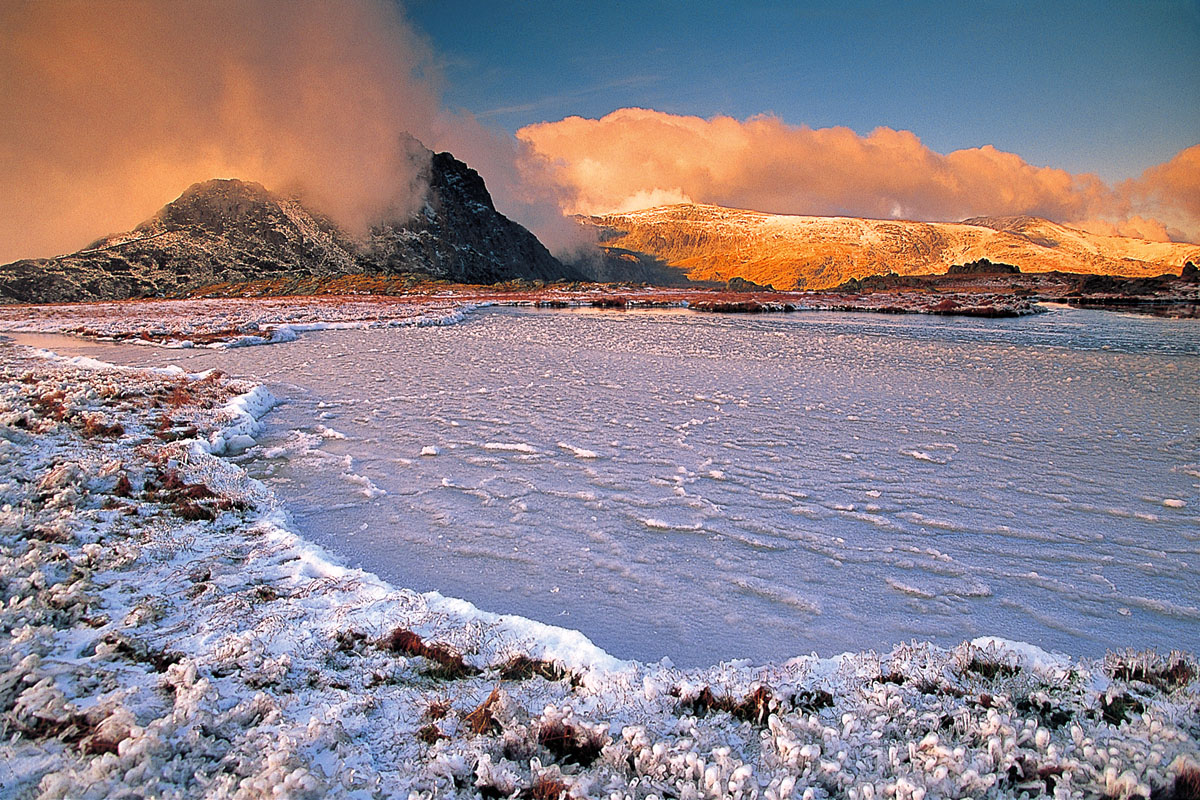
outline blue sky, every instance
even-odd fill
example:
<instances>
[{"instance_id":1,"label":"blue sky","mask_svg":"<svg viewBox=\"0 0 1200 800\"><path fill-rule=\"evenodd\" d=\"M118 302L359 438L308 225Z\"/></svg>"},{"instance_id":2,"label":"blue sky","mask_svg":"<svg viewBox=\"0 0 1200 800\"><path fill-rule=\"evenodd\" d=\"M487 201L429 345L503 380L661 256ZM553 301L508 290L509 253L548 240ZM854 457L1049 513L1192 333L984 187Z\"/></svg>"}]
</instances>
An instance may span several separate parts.
<instances>
[{"instance_id":1,"label":"blue sky","mask_svg":"<svg viewBox=\"0 0 1200 800\"><path fill-rule=\"evenodd\" d=\"M646 2L576 3L540 1L500 3L471 0L409 0L404 5L411 22L431 40L444 72L446 104L470 111L487 124L512 132L527 124L577 115L596 118L620 107L639 106L677 114L747 116L771 112L789 124L816 127L844 125L864 134L879 126L911 130L937 152L991 144L1036 164L1098 174L1109 181L1131 177L1200 141L1200 2L1157 1L1131 2L860 2Z\"/></svg>"}]
</instances>

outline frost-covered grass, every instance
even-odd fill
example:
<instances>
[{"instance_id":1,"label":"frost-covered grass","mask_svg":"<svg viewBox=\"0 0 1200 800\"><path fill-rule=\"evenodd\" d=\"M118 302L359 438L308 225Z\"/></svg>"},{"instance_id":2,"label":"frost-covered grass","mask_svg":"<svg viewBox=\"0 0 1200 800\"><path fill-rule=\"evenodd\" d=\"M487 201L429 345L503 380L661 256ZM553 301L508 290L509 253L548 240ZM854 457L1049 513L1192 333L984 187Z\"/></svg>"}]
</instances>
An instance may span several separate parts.
<instances>
[{"instance_id":1,"label":"frost-covered grass","mask_svg":"<svg viewBox=\"0 0 1200 800\"><path fill-rule=\"evenodd\" d=\"M982 293L958 295L921 292L892 292L861 295L763 292L752 294L720 291L592 284L573 289L554 287L532 290L511 290L463 286L433 294L397 296L240 297L77 303L51 305L0 305L0 330L21 333L73 334L93 339L147 343L176 348L205 347L223 348L287 342L306 331L338 329L444 325L462 321L474 307L496 304L550 308L589 307L610 308L689 307L696 311L729 313L827 310L991 316L1016 316L1036 313L1041 309L1027 298Z\"/></svg>"},{"instance_id":2,"label":"frost-covered grass","mask_svg":"<svg viewBox=\"0 0 1200 800\"><path fill-rule=\"evenodd\" d=\"M44 358L0 344L0 793L7 797L614 797L913 798L1041 795L1081 797L1195 797L1199 779L1200 684L1193 654L1119 653L1098 661L1078 661L1000 640L979 640L948 650L921 643L902 644L886 655L860 652L826 660L807 656L761 667L740 661L686 671L613 659L573 632L479 611L463 602L389 586L368 573L341 568L286 529L286 517L268 491L219 454L247 446L271 400L262 389L209 374L121 369Z\"/></svg>"},{"instance_id":3,"label":"frost-covered grass","mask_svg":"<svg viewBox=\"0 0 1200 800\"><path fill-rule=\"evenodd\" d=\"M438 299L426 296L407 298L378 297L294 298L240 298L173 300L147 300L30 306L0 306L0 329L11 332L72 334L97 339L151 343L171 347L226 347L278 343L294 340L299 333L316 330L416 325L442 325L460 321L472 305L462 300Z\"/></svg>"}]
</instances>

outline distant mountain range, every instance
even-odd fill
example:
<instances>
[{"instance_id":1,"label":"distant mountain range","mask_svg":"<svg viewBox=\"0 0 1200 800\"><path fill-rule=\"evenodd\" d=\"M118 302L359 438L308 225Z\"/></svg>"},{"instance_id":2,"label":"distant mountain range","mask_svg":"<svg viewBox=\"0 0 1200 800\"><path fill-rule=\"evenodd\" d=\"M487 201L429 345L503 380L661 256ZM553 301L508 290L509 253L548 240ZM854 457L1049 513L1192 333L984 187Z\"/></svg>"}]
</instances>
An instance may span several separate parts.
<instances>
[{"instance_id":1,"label":"distant mountain range","mask_svg":"<svg viewBox=\"0 0 1200 800\"><path fill-rule=\"evenodd\" d=\"M385 275L416 273L462 283L491 283L516 279L556 280L584 278L581 272L556 260L532 233L497 212L479 173L447 153L430 154L427 172L428 193L419 211L411 218L375 226L365 238L354 239L329 220L293 199L275 195L258 184L237 180L212 180L191 186L177 199L130 232L107 237L76 253L49 259L28 259L0 266L0 300L11 302L54 302L178 295L203 286L284 277L331 277L356 274Z\"/></svg>"},{"instance_id":2,"label":"distant mountain range","mask_svg":"<svg viewBox=\"0 0 1200 800\"><path fill-rule=\"evenodd\" d=\"M900 275L943 273L952 265L984 259L1017 265L1024 273L1057 271L1139 277L1170 273L1178 275L1186 261L1200 262L1200 246L1096 235L1035 217L976 217L957 223L933 223L834 217L784 216L707 205L679 204L626 213L579 218L582 224L595 228L606 255L606 270L628 281L640 274L655 282L706 281L726 282L735 277L783 290L833 288L850 279L894 272Z\"/></svg>"},{"instance_id":3,"label":"distant mountain range","mask_svg":"<svg viewBox=\"0 0 1200 800\"><path fill-rule=\"evenodd\" d=\"M497 212L479 173L447 153L429 154L425 200L412 217L375 226L365 236L353 237L296 199L276 195L258 184L237 180L212 180L194 185L133 231L106 237L75 253L48 259L28 259L0 266L0 302L57 302L183 295L203 289L207 294L237 293L253 282L275 282L284 294L315 285L358 285L367 291L382 279L416 275L460 283L487 284L515 280L591 280L676 285L703 282L726 284L736 279L781 290L833 288L852 280L895 272L902 276L945 273L950 266L984 259L1016 265L1025 273L1052 271L1133 277L1178 274L1186 261L1200 262L1200 246L1095 235L1034 217L977 217L958 223L932 223L833 217L781 216L708 205L681 204L578 220L597 235L603 254L566 265L550 254L531 232Z\"/></svg>"}]
</instances>

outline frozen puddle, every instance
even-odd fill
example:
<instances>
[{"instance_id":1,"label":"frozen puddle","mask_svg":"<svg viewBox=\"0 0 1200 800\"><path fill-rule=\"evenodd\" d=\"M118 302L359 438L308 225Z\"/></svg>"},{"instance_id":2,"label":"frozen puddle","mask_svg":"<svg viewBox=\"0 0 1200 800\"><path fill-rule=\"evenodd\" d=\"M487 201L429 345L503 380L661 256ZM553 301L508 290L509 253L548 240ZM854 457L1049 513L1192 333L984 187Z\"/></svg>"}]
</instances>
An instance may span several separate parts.
<instances>
[{"instance_id":1,"label":"frozen puddle","mask_svg":"<svg viewBox=\"0 0 1200 800\"><path fill-rule=\"evenodd\" d=\"M1109 646L1200 648L1200 325L1077 310L1003 321L825 314L744 318L665 313L547 313L488 310L455 327L311 333L285 344L223 352L173 351L56 341L55 348L125 363L179 364L192 373L210 367L266 382L284 404L265 419L269 430L245 456L247 468L285 501L298 533L398 585L467 599L485 609L578 629L615 656L696 666L734 657L781 660L800 653L882 649L911 638L950 645L981 635L998 635L1080 655L1100 655Z\"/></svg>"}]
</instances>

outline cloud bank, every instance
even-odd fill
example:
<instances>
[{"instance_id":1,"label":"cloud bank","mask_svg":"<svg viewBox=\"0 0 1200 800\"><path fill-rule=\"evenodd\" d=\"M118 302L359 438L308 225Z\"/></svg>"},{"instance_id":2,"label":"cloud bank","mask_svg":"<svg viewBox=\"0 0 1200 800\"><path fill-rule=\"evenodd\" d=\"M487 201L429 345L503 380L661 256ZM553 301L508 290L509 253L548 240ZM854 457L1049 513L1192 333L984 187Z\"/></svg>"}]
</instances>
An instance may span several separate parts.
<instances>
[{"instance_id":1,"label":"cloud bank","mask_svg":"<svg viewBox=\"0 0 1200 800\"><path fill-rule=\"evenodd\" d=\"M838 215L944 221L984 215L1032 215L1107 232L1165 240L1169 236L1196 241L1200 236L1200 145L1185 150L1169 162L1149 169L1140 179L1112 187L1096 176L1031 165L1018 156L986 146L940 154L926 147L914 133L880 127L864 137L845 127L817 129L792 126L767 115L741 121L728 117L700 118L627 107L596 120L577 117L524 127L516 135L530 146L568 198L566 210L572 213L607 213L673 202L700 202L783 214Z\"/></svg>"},{"instance_id":2,"label":"cloud bank","mask_svg":"<svg viewBox=\"0 0 1200 800\"><path fill-rule=\"evenodd\" d=\"M423 198L423 152L412 146L408 133L433 149L449 149L483 174L500 208L542 220L551 239L563 226L555 190L526 184L516 164L525 145L441 106L435 55L391 0L205 0L198 2L55 0L10 0L0 5L0 262L70 252L103 235L132 228L193 183L220 176L255 180L278 192L295 193L355 233L387 216L410 213Z\"/></svg>"},{"instance_id":3,"label":"cloud bank","mask_svg":"<svg viewBox=\"0 0 1200 800\"><path fill-rule=\"evenodd\" d=\"M704 119L626 108L598 120L575 118L525 127L515 138L441 105L436 54L406 21L396 0L212 0L190 3L149 0L9 0L0 4L0 262L70 252L105 234L130 229L195 182L223 176L255 180L278 192L297 193L352 232L413 210L423 196L422 152L412 148L410 134L433 150L448 150L482 173L498 209L529 227L556 253L573 250L585 234L561 213L604 212L690 200L782 213L835 214L946 220L976 215L1033 214L1102 231L1154 238L1200 239L1200 144L1120 185L1031 164L988 146L938 155L911 133L881 128L863 137L846 128L813 129L790 126L772 117Z\"/></svg>"}]
</instances>

